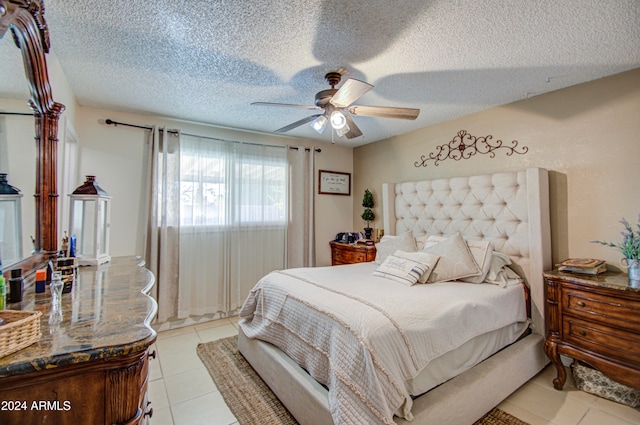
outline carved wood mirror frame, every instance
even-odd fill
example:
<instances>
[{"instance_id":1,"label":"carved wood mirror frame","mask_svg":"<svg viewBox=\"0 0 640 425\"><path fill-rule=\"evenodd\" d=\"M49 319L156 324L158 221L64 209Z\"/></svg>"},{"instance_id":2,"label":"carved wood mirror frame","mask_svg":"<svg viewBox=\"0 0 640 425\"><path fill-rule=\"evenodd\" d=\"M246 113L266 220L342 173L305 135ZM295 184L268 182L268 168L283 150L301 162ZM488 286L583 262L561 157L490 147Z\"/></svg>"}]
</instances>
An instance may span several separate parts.
<instances>
[{"instance_id":1,"label":"carved wood mirror frame","mask_svg":"<svg viewBox=\"0 0 640 425\"><path fill-rule=\"evenodd\" d=\"M49 52L50 44L48 29L44 17L44 5L42 0L0 0L0 38L3 38L10 29L15 43L22 53L26 77L30 92L29 106L34 111L36 152L36 177L35 198L36 212L35 235L35 254L13 265L14 268L22 267L24 275L29 275L37 268L57 252L57 183L56 179L58 138L58 123L65 106L53 100L49 79L45 54Z\"/></svg>"}]
</instances>

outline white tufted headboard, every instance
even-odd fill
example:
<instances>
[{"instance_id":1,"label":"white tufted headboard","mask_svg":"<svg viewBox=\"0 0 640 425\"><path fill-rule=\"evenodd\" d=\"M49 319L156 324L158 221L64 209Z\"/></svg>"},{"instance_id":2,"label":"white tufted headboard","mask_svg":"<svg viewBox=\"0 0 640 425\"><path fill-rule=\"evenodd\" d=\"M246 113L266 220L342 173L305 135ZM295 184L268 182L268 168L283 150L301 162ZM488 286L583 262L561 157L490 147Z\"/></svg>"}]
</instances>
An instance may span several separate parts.
<instances>
[{"instance_id":1,"label":"white tufted headboard","mask_svg":"<svg viewBox=\"0 0 640 425\"><path fill-rule=\"evenodd\" d=\"M533 168L523 171L398 183L384 183L382 189L384 229L386 235L395 235L411 230L415 237L427 235L447 236L459 232L468 240L490 240L495 250L509 255L513 262L512 268L523 277L531 289L532 313L534 332L544 335L544 287L542 275L543 271L551 269L551 251L548 173L546 169Z\"/></svg>"}]
</instances>

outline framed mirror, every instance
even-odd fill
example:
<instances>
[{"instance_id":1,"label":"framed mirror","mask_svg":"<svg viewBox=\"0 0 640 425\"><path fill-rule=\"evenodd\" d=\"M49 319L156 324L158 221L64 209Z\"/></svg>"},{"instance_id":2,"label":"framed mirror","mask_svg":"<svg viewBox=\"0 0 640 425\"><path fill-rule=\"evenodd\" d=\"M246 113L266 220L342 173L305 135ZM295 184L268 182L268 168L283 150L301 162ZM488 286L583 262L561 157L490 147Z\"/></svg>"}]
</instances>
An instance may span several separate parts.
<instances>
[{"instance_id":1,"label":"framed mirror","mask_svg":"<svg viewBox=\"0 0 640 425\"><path fill-rule=\"evenodd\" d=\"M7 196L0 197L0 257L4 268L11 268L13 264L35 253L33 238L35 238L36 208L34 193L36 174L35 160L36 156L34 121L33 113L29 112L26 100L15 100L5 95L3 83L0 89L0 178L4 173L8 185L19 190L21 195L16 202L20 212L20 217L12 217L7 210L11 203ZM7 43L0 43L0 55L4 60L3 48ZM5 186L0 192L6 192ZM4 75L1 69L0 75Z\"/></svg>"},{"instance_id":2,"label":"framed mirror","mask_svg":"<svg viewBox=\"0 0 640 425\"><path fill-rule=\"evenodd\" d=\"M5 174L8 184L20 190L22 196L18 201L21 214L19 218L6 213L6 208L12 201L0 200L0 258L5 269L10 269L14 263L21 261L33 254L34 248L32 240L35 236L35 202L34 193L36 173L36 146L34 140L35 135L33 111L29 107L28 102L30 95L25 79L24 67L21 52L8 35L0 43L0 105L0 174ZM19 220L20 228L16 228L15 218Z\"/></svg>"},{"instance_id":3,"label":"framed mirror","mask_svg":"<svg viewBox=\"0 0 640 425\"><path fill-rule=\"evenodd\" d=\"M28 105L33 114L35 147L34 165L35 181L34 187L35 221L33 228L32 250L25 254L25 258L11 265L12 268L20 267L27 276L57 252L57 184L56 179L58 128L59 117L64 110L64 105L58 103L53 100L49 79L45 54L49 52L49 35L44 16L44 7L41 0L0 0L0 42L13 44L21 54L23 66L21 82L28 88ZM20 187L24 194L31 193L31 188ZM19 70L11 70L9 75L14 79ZM32 226L25 223L24 231ZM33 143L29 140L22 140L22 143Z\"/></svg>"}]
</instances>

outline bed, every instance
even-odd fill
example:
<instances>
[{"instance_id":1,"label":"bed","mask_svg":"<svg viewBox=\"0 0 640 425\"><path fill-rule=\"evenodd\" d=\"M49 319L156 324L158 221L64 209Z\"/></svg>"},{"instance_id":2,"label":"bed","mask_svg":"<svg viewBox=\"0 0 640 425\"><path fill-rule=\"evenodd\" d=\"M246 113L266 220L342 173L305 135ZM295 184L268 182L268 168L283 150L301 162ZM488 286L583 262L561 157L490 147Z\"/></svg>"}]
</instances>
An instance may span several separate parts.
<instances>
[{"instance_id":1,"label":"bed","mask_svg":"<svg viewBox=\"0 0 640 425\"><path fill-rule=\"evenodd\" d=\"M399 241L408 237L441 250L453 240L489 242L495 255L505 257L529 290L529 318L524 317L521 287L517 284L492 285L462 282L391 286L384 277L371 277L384 262L274 272L259 282L242 309L238 345L242 354L301 424L364 423L391 423L390 410L396 423L438 424L442 423L471 424L534 376L548 363L543 351L545 327L542 272L551 266L548 188L548 175L545 169L534 168L521 171L382 185L384 232ZM425 338L423 331L413 327L421 310L440 310L436 302L425 308L405 302L404 294L426 291L446 291L445 298L460 299L469 296L471 302L442 309L448 329ZM501 315L491 316L496 308L484 304L484 297L498 298L513 317L498 325ZM469 308L487 320L471 320L457 310ZM431 271L436 271L445 256L440 256ZM343 284L335 275L338 271L349 284ZM425 303L430 296L412 296ZM465 334L468 327L476 334ZM303 353L302 346L312 347ZM282 333L271 331L281 327Z\"/></svg>"}]
</instances>

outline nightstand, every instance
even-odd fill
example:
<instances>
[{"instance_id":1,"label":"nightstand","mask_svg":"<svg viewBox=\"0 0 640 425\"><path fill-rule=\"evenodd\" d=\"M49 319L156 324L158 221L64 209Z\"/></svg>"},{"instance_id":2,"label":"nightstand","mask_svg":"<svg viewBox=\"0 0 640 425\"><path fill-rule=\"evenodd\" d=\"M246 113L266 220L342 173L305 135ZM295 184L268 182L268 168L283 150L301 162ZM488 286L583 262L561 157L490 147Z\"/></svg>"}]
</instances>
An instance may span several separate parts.
<instances>
[{"instance_id":1,"label":"nightstand","mask_svg":"<svg viewBox=\"0 0 640 425\"><path fill-rule=\"evenodd\" d=\"M361 244L352 244L342 243L330 241L331 251L332 266L345 264L349 264L374 261L376 256L376 250L375 246L368 246Z\"/></svg>"},{"instance_id":2,"label":"nightstand","mask_svg":"<svg viewBox=\"0 0 640 425\"><path fill-rule=\"evenodd\" d=\"M553 382L555 388L561 391L566 379L566 372L560 359L561 354L586 363L606 375L613 380L633 388L640 388L640 288L631 286L626 274L607 272L596 276L580 275L555 271L543 273L545 284L546 315L548 330L545 345L545 352L557 369L557 376Z\"/></svg>"}]
</instances>

